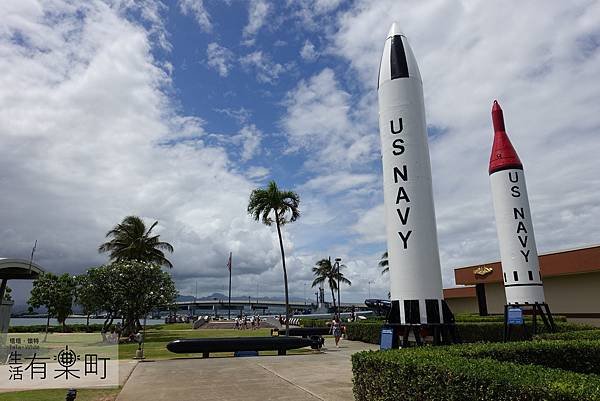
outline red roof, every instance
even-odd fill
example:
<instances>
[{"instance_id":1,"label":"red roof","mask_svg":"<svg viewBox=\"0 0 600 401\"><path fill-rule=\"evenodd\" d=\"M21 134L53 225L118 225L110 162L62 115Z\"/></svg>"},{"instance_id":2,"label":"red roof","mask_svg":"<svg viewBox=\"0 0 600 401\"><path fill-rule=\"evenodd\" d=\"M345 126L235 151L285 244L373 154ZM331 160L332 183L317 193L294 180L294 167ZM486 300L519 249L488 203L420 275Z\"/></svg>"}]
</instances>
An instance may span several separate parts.
<instances>
[{"instance_id":1,"label":"red roof","mask_svg":"<svg viewBox=\"0 0 600 401\"><path fill-rule=\"evenodd\" d=\"M495 132L489 167L489 175L497 171L512 168L518 168L522 169L522 164L506 133L502 109L495 99L492 109L492 119Z\"/></svg>"},{"instance_id":2,"label":"red roof","mask_svg":"<svg viewBox=\"0 0 600 401\"><path fill-rule=\"evenodd\" d=\"M540 271L543 279L556 276L589 273L600 273L600 245L595 245L582 248L571 249L541 254L539 256ZM455 277L455 281L457 285L473 285L481 283L490 283L503 282L502 270L500 260L495 262L463 267L454 269ZM487 274L481 275L476 273L482 266L492 270Z\"/></svg>"}]
</instances>

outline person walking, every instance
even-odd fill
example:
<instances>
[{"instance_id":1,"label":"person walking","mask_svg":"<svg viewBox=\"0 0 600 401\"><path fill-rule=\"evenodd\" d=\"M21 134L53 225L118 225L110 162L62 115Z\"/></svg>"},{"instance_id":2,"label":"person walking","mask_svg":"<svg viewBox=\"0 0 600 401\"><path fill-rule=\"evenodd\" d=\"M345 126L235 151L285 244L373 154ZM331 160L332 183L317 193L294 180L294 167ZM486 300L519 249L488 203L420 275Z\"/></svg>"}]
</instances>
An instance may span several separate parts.
<instances>
[{"instance_id":1,"label":"person walking","mask_svg":"<svg viewBox=\"0 0 600 401\"><path fill-rule=\"evenodd\" d=\"M339 342L342 334L342 330L341 323L339 317L336 316L332 321L331 326L331 332L333 335L335 339L335 343L337 348L339 348Z\"/></svg>"}]
</instances>

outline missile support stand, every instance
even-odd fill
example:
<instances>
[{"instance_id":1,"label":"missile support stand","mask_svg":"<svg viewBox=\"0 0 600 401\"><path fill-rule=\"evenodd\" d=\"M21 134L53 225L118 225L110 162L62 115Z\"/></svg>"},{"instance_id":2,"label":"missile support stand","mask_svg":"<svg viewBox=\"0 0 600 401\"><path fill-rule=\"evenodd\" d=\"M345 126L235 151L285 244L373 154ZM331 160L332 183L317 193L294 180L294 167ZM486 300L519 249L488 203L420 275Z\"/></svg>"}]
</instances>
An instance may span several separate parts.
<instances>
[{"instance_id":1,"label":"missile support stand","mask_svg":"<svg viewBox=\"0 0 600 401\"><path fill-rule=\"evenodd\" d=\"M448 345L461 343L460 337L455 322L454 316L444 300L442 303L443 323L439 322L435 323L421 323L420 318L418 314L410 314L406 316L406 323L400 323L400 311L398 301L392 301L392 306L388 314L386 326L393 329L396 336L401 340L396 342L397 346L408 347L411 345L411 340L414 340L414 345L421 346L425 344L425 336L431 336L433 345Z\"/></svg>"},{"instance_id":2,"label":"missile support stand","mask_svg":"<svg viewBox=\"0 0 600 401\"><path fill-rule=\"evenodd\" d=\"M512 328L513 324L509 323L509 309L514 308L519 308L523 310L530 310L532 318L532 336L537 335L537 316L540 316L544 325L548 332L556 332L556 327L549 307L547 303L536 303L532 304L528 303L517 303L504 305L504 325L503 340L506 342L511 340ZM522 322L525 329L525 321Z\"/></svg>"}]
</instances>

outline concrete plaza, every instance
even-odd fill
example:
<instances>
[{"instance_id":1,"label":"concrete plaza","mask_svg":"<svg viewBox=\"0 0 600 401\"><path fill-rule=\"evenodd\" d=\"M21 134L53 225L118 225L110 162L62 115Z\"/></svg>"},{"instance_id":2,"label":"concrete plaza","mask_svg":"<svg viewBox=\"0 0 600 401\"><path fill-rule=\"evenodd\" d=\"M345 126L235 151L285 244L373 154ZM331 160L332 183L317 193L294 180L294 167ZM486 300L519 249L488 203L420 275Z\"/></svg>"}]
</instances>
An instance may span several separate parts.
<instances>
[{"instance_id":1,"label":"concrete plaza","mask_svg":"<svg viewBox=\"0 0 600 401\"><path fill-rule=\"evenodd\" d=\"M378 349L377 345L342 340L339 348L335 348L332 337L327 339L324 351L299 355L246 357L242 358L199 358L147 361L137 364L118 397L116 401L182 401L211 400L218 401L243 400L247 401L258 400L296 401L307 400L345 401L353 399L352 384L351 355L356 352L369 349Z\"/></svg>"}]
</instances>

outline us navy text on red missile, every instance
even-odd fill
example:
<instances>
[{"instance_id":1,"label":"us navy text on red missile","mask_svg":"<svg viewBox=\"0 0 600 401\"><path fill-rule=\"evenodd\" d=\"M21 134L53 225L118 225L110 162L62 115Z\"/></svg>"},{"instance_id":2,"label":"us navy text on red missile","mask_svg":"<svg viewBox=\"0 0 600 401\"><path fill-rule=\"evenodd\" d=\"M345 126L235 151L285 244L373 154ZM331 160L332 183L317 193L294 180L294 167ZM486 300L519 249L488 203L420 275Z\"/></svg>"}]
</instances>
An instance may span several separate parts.
<instances>
[{"instance_id":1,"label":"us navy text on red missile","mask_svg":"<svg viewBox=\"0 0 600 401\"><path fill-rule=\"evenodd\" d=\"M402 164L399 168L394 162L393 169L394 184L399 184L395 202L397 215L402 225L406 226L409 218L410 210L410 197L406 190L402 185L401 181L406 182L408 181L408 170L406 164ZM403 121L401 116L397 120L397 125L395 125L394 120L390 120L390 134L396 138L392 141L392 154L397 157L403 155L406 150L404 139L400 136L403 131ZM403 249L407 249L412 230L397 232L403 244ZM398 161L398 158L393 158L394 161ZM401 210L403 206L405 210Z\"/></svg>"}]
</instances>

